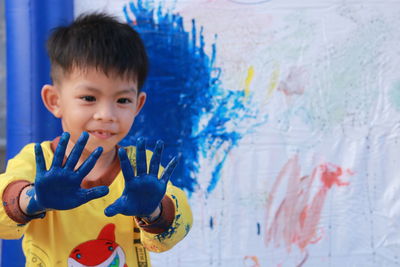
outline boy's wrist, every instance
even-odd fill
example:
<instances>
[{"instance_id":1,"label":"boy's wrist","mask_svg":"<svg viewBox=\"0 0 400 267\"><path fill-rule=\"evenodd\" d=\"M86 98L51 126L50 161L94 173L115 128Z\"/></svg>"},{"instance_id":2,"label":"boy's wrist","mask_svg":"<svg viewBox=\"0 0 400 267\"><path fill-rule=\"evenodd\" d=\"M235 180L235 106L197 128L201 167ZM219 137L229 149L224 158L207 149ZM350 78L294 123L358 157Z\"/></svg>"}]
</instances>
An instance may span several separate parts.
<instances>
[{"instance_id":1,"label":"boy's wrist","mask_svg":"<svg viewBox=\"0 0 400 267\"><path fill-rule=\"evenodd\" d=\"M18 223L18 225L23 225L27 223L31 220L37 218L42 218L45 216L45 212L40 213L35 215L27 215L25 210L23 212L21 205L25 202L23 201L28 199L24 196L27 188L31 188L31 183L26 180L16 180L7 185L7 186L4 190L2 198L3 204L4 209L9 218Z\"/></svg>"},{"instance_id":2,"label":"boy's wrist","mask_svg":"<svg viewBox=\"0 0 400 267\"><path fill-rule=\"evenodd\" d=\"M135 216L135 220L138 226L144 231L148 233L155 234L160 234L168 230L172 225L175 219L176 214L175 205L173 201L170 197L166 196L164 196L164 197L161 201L161 213L158 218L154 221L150 223L145 222L142 218L136 217Z\"/></svg>"},{"instance_id":3,"label":"boy's wrist","mask_svg":"<svg viewBox=\"0 0 400 267\"><path fill-rule=\"evenodd\" d=\"M36 196L34 184L31 184L23 189L20 194L19 203L21 211L28 216L35 217L33 218L39 217L43 217L45 216L43 215L46 211L46 209L39 204L36 198Z\"/></svg>"},{"instance_id":4,"label":"boy's wrist","mask_svg":"<svg viewBox=\"0 0 400 267\"><path fill-rule=\"evenodd\" d=\"M162 204L160 203L154 211L148 216L141 217L142 220L149 224L155 221L161 216L162 212Z\"/></svg>"}]
</instances>

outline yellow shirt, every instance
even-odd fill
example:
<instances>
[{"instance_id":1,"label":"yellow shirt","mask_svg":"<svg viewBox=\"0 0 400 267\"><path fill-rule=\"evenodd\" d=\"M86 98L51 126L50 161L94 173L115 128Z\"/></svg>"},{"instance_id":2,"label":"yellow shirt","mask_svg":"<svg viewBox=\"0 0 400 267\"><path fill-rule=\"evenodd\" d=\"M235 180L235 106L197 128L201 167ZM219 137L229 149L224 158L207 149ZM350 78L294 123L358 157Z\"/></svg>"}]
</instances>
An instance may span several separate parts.
<instances>
[{"instance_id":1,"label":"yellow shirt","mask_svg":"<svg viewBox=\"0 0 400 267\"><path fill-rule=\"evenodd\" d=\"M132 217L119 214L113 217L104 216L104 209L120 197L124 189L124 180L121 170L109 188L109 194L101 198L93 200L74 209L61 211L48 211L43 219L35 219L24 225L19 225L8 217L3 206L0 206L0 239L19 239L24 234L22 243L24 253L26 257L26 266L81 266L88 265L111 266L150 266L148 250L154 252L162 252L171 248L186 236L192 226L192 214L185 193L170 182L167 187L166 196L170 198L174 204L175 210L175 218L170 228L162 234L152 234L141 229ZM36 166L34 152L34 144L29 144L22 149L20 153L8 162L6 172L0 175L0 189L1 197L8 184L17 180L26 180L33 183L36 172ZM54 155L49 141L44 141L42 146L47 168L50 167ZM135 157L135 149L128 147L127 153L132 162ZM151 152L147 151L147 158L150 159Z\"/></svg>"}]
</instances>

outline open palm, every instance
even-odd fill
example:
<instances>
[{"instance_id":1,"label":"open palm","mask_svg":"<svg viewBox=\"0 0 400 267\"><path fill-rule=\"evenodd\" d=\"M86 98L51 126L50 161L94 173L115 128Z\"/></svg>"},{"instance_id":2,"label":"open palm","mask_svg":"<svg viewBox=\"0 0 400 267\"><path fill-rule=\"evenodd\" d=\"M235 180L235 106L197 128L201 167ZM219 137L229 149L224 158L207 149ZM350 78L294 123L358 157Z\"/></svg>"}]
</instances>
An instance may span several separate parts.
<instances>
[{"instance_id":1,"label":"open palm","mask_svg":"<svg viewBox=\"0 0 400 267\"><path fill-rule=\"evenodd\" d=\"M84 189L80 187L82 180L90 171L94 166L102 151L101 147L96 149L76 171L74 169L90 136L85 131L80 137L68 157L64 166L62 165L69 138L69 133L63 133L55 152L53 161L49 170L46 169L45 162L42 149L39 143L35 145L36 166L37 170L34 187L34 194L29 203L27 209L28 213L34 213L38 211L47 209L64 210L75 208L93 199L101 197L107 194L109 190L107 186L101 186L88 189Z\"/></svg>"},{"instance_id":2,"label":"open palm","mask_svg":"<svg viewBox=\"0 0 400 267\"><path fill-rule=\"evenodd\" d=\"M119 213L130 216L137 216L142 217L150 215L157 208L165 194L167 185L171 175L178 162L176 158L173 158L168 164L160 178L158 178L158 174L163 147L163 143L161 140L157 141L153 155L150 162L149 170L147 173L147 165L145 143L144 138L139 138L137 142L136 153L136 176L125 150L126 149L120 148L118 154L125 181L125 188L120 198L119 198L104 211L107 216L113 216Z\"/></svg>"}]
</instances>

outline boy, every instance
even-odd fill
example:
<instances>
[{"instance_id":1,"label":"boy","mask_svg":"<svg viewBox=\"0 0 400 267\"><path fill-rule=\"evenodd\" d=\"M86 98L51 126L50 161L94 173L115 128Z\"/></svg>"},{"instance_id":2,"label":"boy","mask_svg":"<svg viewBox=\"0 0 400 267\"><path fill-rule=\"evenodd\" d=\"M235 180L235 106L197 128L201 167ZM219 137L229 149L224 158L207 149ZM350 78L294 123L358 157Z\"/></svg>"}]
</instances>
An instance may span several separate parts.
<instances>
[{"instance_id":1,"label":"boy","mask_svg":"<svg viewBox=\"0 0 400 267\"><path fill-rule=\"evenodd\" d=\"M136 116L145 103L146 94L140 91L147 74L147 56L141 39L131 27L105 14L90 14L78 17L69 27L59 27L52 34L47 43L51 64L52 85L44 85L41 93L44 104L53 115L61 120L64 133L58 138L38 144L29 144L14 158L9 161L6 172L0 176L0 191L3 203L0 209L0 239L17 239L24 235L23 248L28 266L150 266L147 250L161 252L169 249L186 236L192 224L192 216L185 194L168 181L177 161L172 160L161 175L159 167L163 144L159 140L147 168L147 159L152 153L146 150L143 138L138 140L136 147L121 148L117 145L128 133Z\"/></svg>"}]
</instances>

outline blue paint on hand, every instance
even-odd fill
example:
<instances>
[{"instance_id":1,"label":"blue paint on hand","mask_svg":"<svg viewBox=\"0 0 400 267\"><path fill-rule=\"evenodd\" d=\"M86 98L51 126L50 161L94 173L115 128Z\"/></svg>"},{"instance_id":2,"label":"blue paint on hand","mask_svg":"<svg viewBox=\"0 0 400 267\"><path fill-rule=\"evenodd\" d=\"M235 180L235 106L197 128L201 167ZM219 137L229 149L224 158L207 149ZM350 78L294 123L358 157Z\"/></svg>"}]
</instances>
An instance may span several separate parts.
<instances>
[{"instance_id":1,"label":"blue paint on hand","mask_svg":"<svg viewBox=\"0 0 400 267\"><path fill-rule=\"evenodd\" d=\"M34 197L35 193L35 190L33 186L32 188L28 189L26 193L26 195L30 197Z\"/></svg>"},{"instance_id":2,"label":"blue paint on hand","mask_svg":"<svg viewBox=\"0 0 400 267\"><path fill-rule=\"evenodd\" d=\"M106 216L113 216L117 214L123 214L129 216L135 216L144 217L149 215L156 210L165 194L168 181L178 162L177 158L172 159L163 172L159 180L158 175L162 151L163 149L163 142L158 140L152 157L150 163L149 170L147 173L147 166L145 142L143 138L139 138L137 142L136 153L136 175L124 148L119 148L118 153L121 167L125 181L125 187L121 197L105 209Z\"/></svg>"},{"instance_id":3,"label":"blue paint on hand","mask_svg":"<svg viewBox=\"0 0 400 267\"><path fill-rule=\"evenodd\" d=\"M63 133L55 152L53 161L49 170L46 170L46 167L42 149L40 144L35 144L36 167L37 168L34 188L27 193L32 196L28 204L27 211L28 214L34 214L47 210L45 209L65 210L72 209L81 205L93 199L101 197L109 193L108 186L100 186L88 189L82 189L80 186L83 179L90 171L94 166L102 152L102 148L100 147L93 151L89 157L84 162L76 171L74 169L80 157L89 137L88 133L84 132L80 137L75 145L64 166L62 165L69 138L69 133Z\"/></svg>"}]
</instances>

